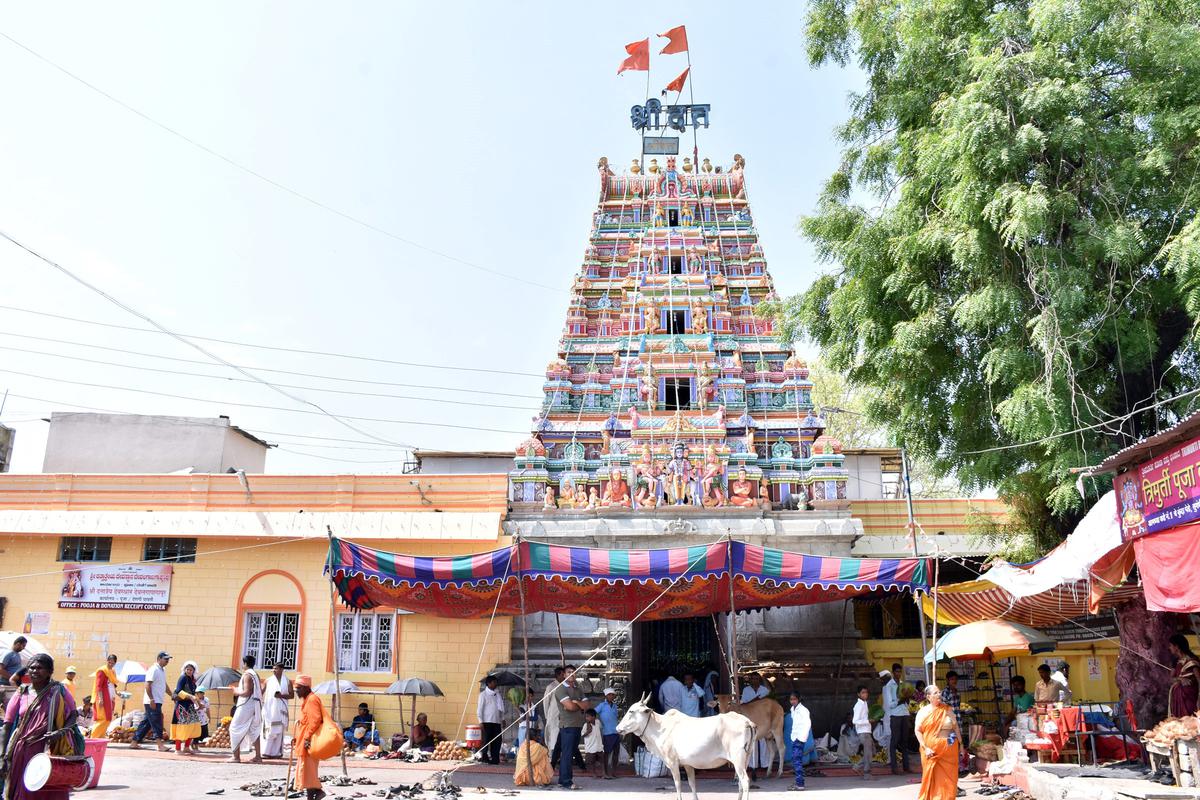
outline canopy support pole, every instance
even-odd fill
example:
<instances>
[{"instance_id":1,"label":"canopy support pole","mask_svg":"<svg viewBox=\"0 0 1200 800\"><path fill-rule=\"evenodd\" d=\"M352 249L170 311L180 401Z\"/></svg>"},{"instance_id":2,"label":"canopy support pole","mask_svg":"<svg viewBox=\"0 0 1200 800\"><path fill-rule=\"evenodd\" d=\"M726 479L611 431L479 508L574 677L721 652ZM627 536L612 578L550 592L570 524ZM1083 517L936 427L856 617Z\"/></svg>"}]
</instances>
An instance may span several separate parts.
<instances>
[{"instance_id":1,"label":"canopy support pole","mask_svg":"<svg viewBox=\"0 0 1200 800\"><path fill-rule=\"evenodd\" d=\"M340 730L341 724L339 713L339 697L341 692L338 638L337 635L335 598L338 594L332 571L333 547L333 537L331 527L327 525L327 531L329 544L326 567L330 585L330 637L333 644L333 660L335 676L335 691L332 697L332 715ZM342 774L348 777L348 772L344 746L340 750Z\"/></svg>"},{"instance_id":2,"label":"canopy support pole","mask_svg":"<svg viewBox=\"0 0 1200 800\"><path fill-rule=\"evenodd\" d=\"M519 535L514 538L514 550L517 555L518 564L517 573L517 581L522 619L521 621L525 688L525 708L526 736L523 745L525 752L529 785L531 789L536 786L532 764L531 745L534 729L530 719L534 696L529 674L529 655L525 598L520 563L520 539ZM518 722L518 736L519 732L519 720Z\"/></svg>"},{"instance_id":3,"label":"canopy support pole","mask_svg":"<svg viewBox=\"0 0 1200 800\"><path fill-rule=\"evenodd\" d=\"M557 631L558 643L560 651L560 657L561 661L560 666L566 666L567 661L565 656L565 652L562 634L560 616L558 612L555 612L555 618Z\"/></svg>"},{"instance_id":4,"label":"canopy support pole","mask_svg":"<svg viewBox=\"0 0 1200 800\"><path fill-rule=\"evenodd\" d=\"M736 615L733 566L732 561L732 537L731 532L727 531L727 577L729 588L729 649L728 653L731 696L736 696L737 690L736 678L737 674L736 629Z\"/></svg>"},{"instance_id":5,"label":"canopy support pole","mask_svg":"<svg viewBox=\"0 0 1200 800\"><path fill-rule=\"evenodd\" d=\"M915 518L908 461L906 449L901 447L902 471L908 518L908 528L914 558L919 558L917 539L917 529ZM913 591L914 601L917 605L919 626L922 643L922 657L925 674L926 684L931 685L937 669L924 660L924 654L929 652L924 615L920 593ZM933 639L936 646L936 632Z\"/></svg>"}]
</instances>

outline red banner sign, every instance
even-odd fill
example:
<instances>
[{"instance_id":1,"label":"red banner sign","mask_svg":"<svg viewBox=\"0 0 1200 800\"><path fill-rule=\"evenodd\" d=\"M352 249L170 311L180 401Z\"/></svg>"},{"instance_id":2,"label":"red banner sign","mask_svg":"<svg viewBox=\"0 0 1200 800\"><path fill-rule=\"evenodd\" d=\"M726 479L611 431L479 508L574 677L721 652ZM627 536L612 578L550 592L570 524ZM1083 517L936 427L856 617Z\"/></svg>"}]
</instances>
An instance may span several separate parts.
<instances>
[{"instance_id":1,"label":"red banner sign","mask_svg":"<svg viewBox=\"0 0 1200 800\"><path fill-rule=\"evenodd\" d=\"M1114 479L1123 539L1127 541L1149 534L1156 533L1195 521L1200 520L1200 436L1141 464Z\"/></svg>"}]
</instances>

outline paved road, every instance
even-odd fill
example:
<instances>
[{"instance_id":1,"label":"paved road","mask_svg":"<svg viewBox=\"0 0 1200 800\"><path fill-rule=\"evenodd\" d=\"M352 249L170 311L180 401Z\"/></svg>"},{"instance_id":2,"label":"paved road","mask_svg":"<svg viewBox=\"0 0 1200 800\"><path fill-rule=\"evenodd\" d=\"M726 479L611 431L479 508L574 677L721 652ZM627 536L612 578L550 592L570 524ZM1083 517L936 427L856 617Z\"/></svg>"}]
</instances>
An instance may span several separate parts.
<instances>
[{"instance_id":1,"label":"paved road","mask_svg":"<svg viewBox=\"0 0 1200 800\"><path fill-rule=\"evenodd\" d=\"M133 753L118 745L109 750L103 769L100 786L84 795L76 795L76 800L171 800L186 798L209 798L208 791L223 789L222 800L249 800L250 795L237 787L252 782L285 777L286 763L232 765L216 755L187 758L147 751ZM803 797L827 800L915 800L918 793L917 776L881 776L871 782L849 777L810 778ZM380 787L410 784L427 778L434 772L423 765L398 765L393 762L350 762L350 777L366 776L378 784L326 788L331 797L351 799L361 791L369 800ZM579 780L582 791L567 793L575 800L614 800L614 795L621 795L621 800L663 800L674 795L670 780L623 777L613 781ZM483 799L491 795L500 800L497 789L513 790L511 773L483 772L472 768L455 773L455 784L463 789L463 800ZM781 800L798 795L787 791L791 778L759 780L760 789L751 792L756 800ZM730 780L706 779L698 782L701 799L736 799L736 789ZM521 797L542 799L561 793L541 789L520 791ZM324 763L321 775L334 775L340 771L337 759ZM436 800L434 793L427 793L426 800ZM690 800L685 781L684 800ZM478 793L477 787L487 788L487 793Z\"/></svg>"}]
</instances>

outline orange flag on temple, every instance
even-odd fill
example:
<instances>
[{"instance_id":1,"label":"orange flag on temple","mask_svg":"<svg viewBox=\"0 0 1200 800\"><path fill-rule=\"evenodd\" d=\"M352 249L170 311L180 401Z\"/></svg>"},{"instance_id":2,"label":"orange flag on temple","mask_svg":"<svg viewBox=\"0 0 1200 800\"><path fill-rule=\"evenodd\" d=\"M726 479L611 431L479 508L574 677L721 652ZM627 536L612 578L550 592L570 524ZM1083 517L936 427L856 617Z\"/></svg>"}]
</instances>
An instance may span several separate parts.
<instances>
[{"instance_id":1,"label":"orange flag on temple","mask_svg":"<svg viewBox=\"0 0 1200 800\"><path fill-rule=\"evenodd\" d=\"M664 92L681 92L685 84L688 75L690 71L690 67L688 67L675 79L666 86Z\"/></svg>"},{"instance_id":2,"label":"orange flag on temple","mask_svg":"<svg viewBox=\"0 0 1200 800\"><path fill-rule=\"evenodd\" d=\"M629 56L622 62L617 74L627 70L644 71L649 71L649 40L647 39L629 44L625 48Z\"/></svg>"},{"instance_id":3,"label":"orange flag on temple","mask_svg":"<svg viewBox=\"0 0 1200 800\"><path fill-rule=\"evenodd\" d=\"M671 29L664 33L657 35L661 38L668 38L669 41L660 54L672 54L689 51L685 26L682 25Z\"/></svg>"}]
</instances>

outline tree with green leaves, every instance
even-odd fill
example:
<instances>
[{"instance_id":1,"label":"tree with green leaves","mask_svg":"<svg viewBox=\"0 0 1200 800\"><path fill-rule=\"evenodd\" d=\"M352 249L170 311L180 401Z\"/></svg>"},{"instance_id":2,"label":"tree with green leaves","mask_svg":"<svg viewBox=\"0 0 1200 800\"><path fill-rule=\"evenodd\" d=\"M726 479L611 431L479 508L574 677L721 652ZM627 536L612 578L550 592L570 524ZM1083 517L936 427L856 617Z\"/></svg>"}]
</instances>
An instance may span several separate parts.
<instances>
[{"instance_id":1,"label":"tree with green leaves","mask_svg":"<svg viewBox=\"0 0 1200 800\"><path fill-rule=\"evenodd\" d=\"M1200 303L1200 2L1192 0L813 0L807 18L807 50L812 65L856 63L865 74L865 88L851 98L849 117L837 132L844 147L840 167L828 180L814 212L800 226L830 268L802 295L786 300L778 312L785 333L814 339L828 364L865 392L867 413L910 451L969 488L991 485L1018 503L1026 525L1064 533L1085 508L1073 474L1200 404L1200 369L1195 336ZM1099 478L1084 485L1092 493L1108 488Z\"/></svg>"}]
</instances>

